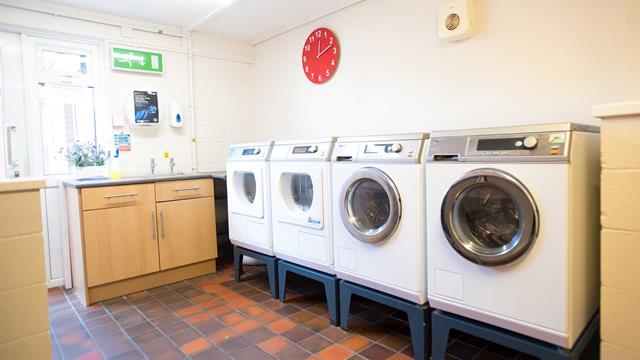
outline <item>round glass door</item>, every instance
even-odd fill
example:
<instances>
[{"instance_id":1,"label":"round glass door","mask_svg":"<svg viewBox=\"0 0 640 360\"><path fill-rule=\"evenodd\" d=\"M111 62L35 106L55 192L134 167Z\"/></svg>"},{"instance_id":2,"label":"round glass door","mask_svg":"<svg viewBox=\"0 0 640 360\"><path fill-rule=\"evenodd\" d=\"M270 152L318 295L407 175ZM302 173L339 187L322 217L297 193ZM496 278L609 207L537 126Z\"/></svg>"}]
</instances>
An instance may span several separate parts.
<instances>
[{"instance_id":1,"label":"round glass door","mask_svg":"<svg viewBox=\"0 0 640 360\"><path fill-rule=\"evenodd\" d=\"M509 174L496 169L479 169L468 173L456 182L449 190L443 199L441 218L444 231L451 246L462 256L475 263L490 266L504 265L516 260L531 247L537 235L538 229L538 211L531 195L521 183Z\"/></svg>"},{"instance_id":2,"label":"round glass door","mask_svg":"<svg viewBox=\"0 0 640 360\"><path fill-rule=\"evenodd\" d=\"M340 196L343 202L340 208L340 215L344 225L351 235L362 242L373 243L383 241L395 232L401 216L401 206L399 194L391 179L383 172L375 168L364 168L356 171L346 180Z\"/></svg>"},{"instance_id":3,"label":"round glass door","mask_svg":"<svg viewBox=\"0 0 640 360\"><path fill-rule=\"evenodd\" d=\"M254 203L256 196L256 180L255 175L251 172L240 171L235 173L235 180L240 192L239 196L250 204Z\"/></svg>"},{"instance_id":4,"label":"round glass door","mask_svg":"<svg viewBox=\"0 0 640 360\"><path fill-rule=\"evenodd\" d=\"M314 196L314 189L312 179L308 174L302 173L282 173L281 188L284 197L289 197L289 199L285 199L285 203L287 203L291 211L296 212L307 212L312 207Z\"/></svg>"}]
</instances>

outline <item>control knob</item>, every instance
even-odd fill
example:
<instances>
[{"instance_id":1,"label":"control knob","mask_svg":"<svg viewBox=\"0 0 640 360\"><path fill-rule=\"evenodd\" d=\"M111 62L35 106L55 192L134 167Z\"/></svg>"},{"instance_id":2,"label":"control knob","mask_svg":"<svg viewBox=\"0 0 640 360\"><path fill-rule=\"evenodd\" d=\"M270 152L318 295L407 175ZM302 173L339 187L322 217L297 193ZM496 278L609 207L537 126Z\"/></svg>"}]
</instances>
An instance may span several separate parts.
<instances>
[{"instance_id":1,"label":"control knob","mask_svg":"<svg viewBox=\"0 0 640 360\"><path fill-rule=\"evenodd\" d=\"M401 144L397 143L391 145L390 150L392 152L397 153L401 152L403 148Z\"/></svg>"},{"instance_id":2,"label":"control knob","mask_svg":"<svg viewBox=\"0 0 640 360\"><path fill-rule=\"evenodd\" d=\"M311 147L310 145L309 152L312 153L316 153L318 150L318 146L316 145L312 145Z\"/></svg>"},{"instance_id":3,"label":"control knob","mask_svg":"<svg viewBox=\"0 0 640 360\"><path fill-rule=\"evenodd\" d=\"M535 137L533 136L529 136L525 138L523 142L524 147L528 149L534 149L538 144L538 139Z\"/></svg>"},{"instance_id":4,"label":"control knob","mask_svg":"<svg viewBox=\"0 0 640 360\"><path fill-rule=\"evenodd\" d=\"M253 154L255 155L259 155L261 153L261 149L260 148L256 148L253 150Z\"/></svg>"}]
</instances>

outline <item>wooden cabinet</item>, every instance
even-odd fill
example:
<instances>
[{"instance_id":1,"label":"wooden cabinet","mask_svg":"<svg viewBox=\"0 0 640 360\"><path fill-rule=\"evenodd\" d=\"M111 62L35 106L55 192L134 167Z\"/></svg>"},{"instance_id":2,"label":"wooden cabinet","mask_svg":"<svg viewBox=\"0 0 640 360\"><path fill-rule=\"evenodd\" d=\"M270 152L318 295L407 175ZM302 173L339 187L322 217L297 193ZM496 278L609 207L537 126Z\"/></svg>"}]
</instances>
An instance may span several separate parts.
<instances>
[{"instance_id":1,"label":"wooden cabinet","mask_svg":"<svg viewBox=\"0 0 640 360\"><path fill-rule=\"evenodd\" d=\"M158 255L158 241L157 237L155 203L141 205L102 209L84 212L84 235L87 281L89 287L108 283L154 272L160 270Z\"/></svg>"},{"instance_id":2,"label":"wooden cabinet","mask_svg":"<svg viewBox=\"0 0 640 360\"><path fill-rule=\"evenodd\" d=\"M160 268L164 270L196 262L212 259L217 256L215 220L215 214L213 196L193 199L163 202L157 204L160 240L159 239Z\"/></svg>"},{"instance_id":3,"label":"wooden cabinet","mask_svg":"<svg viewBox=\"0 0 640 360\"><path fill-rule=\"evenodd\" d=\"M217 249L213 180L205 179L170 181L129 185L119 185L77 189L67 188L69 216L73 285L82 301L88 304L150 288L214 272Z\"/></svg>"}]
</instances>

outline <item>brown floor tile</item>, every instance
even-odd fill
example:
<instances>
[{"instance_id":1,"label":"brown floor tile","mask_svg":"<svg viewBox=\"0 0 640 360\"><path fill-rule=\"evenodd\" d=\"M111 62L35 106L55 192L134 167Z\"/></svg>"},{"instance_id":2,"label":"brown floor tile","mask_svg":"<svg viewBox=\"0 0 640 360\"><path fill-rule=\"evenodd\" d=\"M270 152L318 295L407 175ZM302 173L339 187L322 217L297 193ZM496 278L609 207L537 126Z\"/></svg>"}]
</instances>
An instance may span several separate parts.
<instances>
[{"instance_id":1,"label":"brown floor tile","mask_svg":"<svg viewBox=\"0 0 640 360\"><path fill-rule=\"evenodd\" d=\"M268 329L276 333L280 334L285 332L295 327L297 325L291 321L285 318L279 320L277 320L265 326L268 328Z\"/></svg>"},{"instance_id":2,"label":"brown floor tile","mask_svg":"<svg viewBox=\"0 0 640 360\"><path fill-rule=\"evenodd\" d=\"M304 327L300 326L296 326L287 331L281 334L283 335L283 336L295 343L296 343L309 337L314 334L314 332Z\"/></svg>"},{"instance_id":3,"label":"brown floor tile","mask_svg":"<svg viewBox=\"0 0 640 360\"><path fill-rule=\"evenodd\" d=\"M241 314L237 312L233 312L228 314L227 314L220 317L221 320L228 325L233 325L238 323L241 322L247 318Z\"/></svg>"},{"instance_id":4,"label":"brown floor tile","mask_svg":"<svg viewBox=\"0 0 640 360\"><path fill-rule=\"evenodd\" d=\"M246 319L232 326L232 328L236 331L240 333L245 333L261 326L258 322L255 321L250 319Z\"/></svg>"},{"instance_id":5,"label":"brown floor tile","mask_svg":"<svg viewBox=\"0 0 640 360\"><path fill-rule=\"evenodd\" d=\"M228 340L235 337L239 335L239 334L230 328L226 327L216 331L208 336L209 340L215 344L218 344Z\"/></svg>"},{"instance_id":6,"label":"brown floor tile","mask_svg":"<svg viewBox=\"0 0 640 360\"><path fill-rule=\"evenodd\" d=\"M349 333L345 331L338 327L332 326L329 327L321 331L319 334L333 341L334 342L338 342L344 339L350 335Z\"/></svg>"},{"instance_id":7,"label":"brown floor tile","mask_svg":"<svg viewBox=\"0 0 640 360\"><path fill-rule=\"evenodd\" d=\"M357 352L369 345L371 342L370 340L360 335L355 334L341 341L340 344L346 348L350 349L354 352Z\"/></svg>"},{"instance_id":8,"label":"brown floor tile","mask_svg":"<svg viewBox=\"0 0 640 360\"><path fill-rule=\"evenodd\" d=\"M268 329L262 326L259 327L248 332L244 334L245 337L254 343L258 343L271 337L275 335L275 333L274 333Z\"/></svg>"},{"instance_id":9,"label":"brown floor tile","mask_svg":"<svg viewBox=\"0 0 640 360\"><path fill-rule=\"evenodd\" d=\"M297 346L292 346L286 348L280 352L276 354L277 359L282 360L295 360L304 359L310 356L311 354L301 348Z\"/></svg>"},{"instance_id":10,"label":"brown floor tile","mask_svg":"<svg viewBox=\"0 0 640 360\"><path fill-rule=\"evenodd\" d=\"M359 355L367 359L372 360L382 360L390 358L395 352L383 346L374 343L359 352Z\"/></svg>"},{"instance_id":11,"label":"brown floor tile","mask_svg":"<svg viewBox=\"0 0 640 360\"><path fill-rule=\"evenodd\" d=\"M411 340L394 334L390 334L378 340L378 343L383 345L390 349L395 351L399 351L411 344Z\"/></svg>"},{"instance_id":12,"label":"brown floor tile","mask_svg":"<svg viewBox=\"0 0 640 360\"><path fill-rule=\"evenodd\" d=\"M317 353L315 356L323 360L344 360L350 358L353 354L351 351L337 344L333 344Z\"/></svg>"},{"instance_id":13,"label":"brown floor tile","mask_svg":"<svg viewBox=\"0 0 640 360\"><path fill-rule=\"evenodd\" d=\"M261 349L255 346L251 346L234 354L233 357L236 360L247 360L268 359L273 359L273 357L268 354Z\"/></svg>"},{"instance_id":14,"label":"brown floor tile","mask_svg":"<svg viewBox=\"0 0 640 360\"><path fill-rule=\"evenodd\" d=\"M185 355L190 356L194 355L212 347L212 344L202 337L199 337L180 346L180 349Z\"/></svg>"},{"instance_id":15,"label":"brown floor tile","mask_svg":"<svg viewBox=\"0 0 640 360\"><path fill-rule=\"evenodd\" d=\"M265 311L265 312L257 316L256 319L259 322L263 324L268 324L277 320L282 319L282 316L272 311Z\"/></svg>"},{"instance_id":16,"label":"brown floor tile","mask_svg":"<svg viewBox=\"0 0 640 360\"><path fill-rule=\"evenodd\" d=\"M232 354L251 346L253 344L247 339L242 336L237 336L227 340L218 344L218 347L227 353Z\"/></svg>"},{"instance_id":17,"label":"brown floor tile","mask_svg":"<svg viewBox=\"0 0 640 360\"><path fill-rule=\"evenodd\" d=\"M276 335L272 337L259 343L258 345L260 348L268 353L273 355L292 345L287 339L280 335Z\"/></svg>"},{"instance_id":18,"label":"brown floor tile","mask_svg":"<svg viewBox=\"0 0 640 360\"><path fill-rule=\"evenodd\" d=\"M298 343L301 347L313 354L316 353L332 344L330 341L325 338L318 335L312 335L312 336Z\"/></svg>"},{"instance_id":19,"label":"brown floor tile","mask_svg":"<svg viewBox=\"0 0 640 360\"><path fill-rule=\"evenodd\" d=\"M312 319L302 324L304 326L315 332L320 332L325 329L331 326L330 321L327 319L320 317L317 316Z\"/></svg>"},{"instance_id":20,"label":"brown floor tile","mask_svg":"<svg viewBox=\"0 0 640 360\"><path fill-rule=\"evenodd\" d=\"M220 349L212 347L197 354L193 356L192 357L193 360L215 360L232 359L229 357L225 354Z\"/></svg>"}]
</instances>

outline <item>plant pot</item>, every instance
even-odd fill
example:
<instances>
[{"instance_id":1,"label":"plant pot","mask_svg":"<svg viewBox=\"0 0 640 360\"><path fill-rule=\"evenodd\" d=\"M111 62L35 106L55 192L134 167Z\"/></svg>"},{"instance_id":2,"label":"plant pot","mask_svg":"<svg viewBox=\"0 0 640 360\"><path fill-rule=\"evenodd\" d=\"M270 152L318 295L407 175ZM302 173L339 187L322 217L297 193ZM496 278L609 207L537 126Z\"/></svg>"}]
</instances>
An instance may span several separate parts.
<instances>
[{"instance_id":1,"label":"plant pot","mask_svg":"<svg viewBox=\"0 0 640 360\"><path fill-rule=\"evenodd\" d=\"M106 166L89 166L87 167L74 167L74 174L76 178L86 178L105 177L107 174L106 170Z\"/></svg>"}]
</instances>

